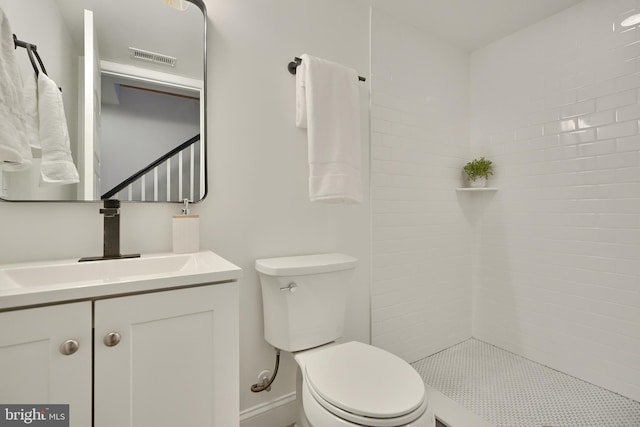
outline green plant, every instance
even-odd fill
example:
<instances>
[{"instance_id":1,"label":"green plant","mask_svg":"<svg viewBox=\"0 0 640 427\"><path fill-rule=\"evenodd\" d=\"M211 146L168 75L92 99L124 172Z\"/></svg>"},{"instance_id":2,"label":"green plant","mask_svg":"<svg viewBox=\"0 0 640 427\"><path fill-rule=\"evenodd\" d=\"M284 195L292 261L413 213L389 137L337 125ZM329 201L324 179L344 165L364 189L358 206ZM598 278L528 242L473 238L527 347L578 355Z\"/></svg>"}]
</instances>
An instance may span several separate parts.
<instances>
[{"instance_id":1,"label":"green plant","mask_svg":"<svg viewBox=\"0 0 640 427\"><path fill-rule=\"evenodd\" d=\"M486 179L491 175L493 175L493 165L491 161L482 157L469 162L465 165L463 169L467 176L470 181L474 181L477 179L482 177Z\"/></svg>"}]
</instances>

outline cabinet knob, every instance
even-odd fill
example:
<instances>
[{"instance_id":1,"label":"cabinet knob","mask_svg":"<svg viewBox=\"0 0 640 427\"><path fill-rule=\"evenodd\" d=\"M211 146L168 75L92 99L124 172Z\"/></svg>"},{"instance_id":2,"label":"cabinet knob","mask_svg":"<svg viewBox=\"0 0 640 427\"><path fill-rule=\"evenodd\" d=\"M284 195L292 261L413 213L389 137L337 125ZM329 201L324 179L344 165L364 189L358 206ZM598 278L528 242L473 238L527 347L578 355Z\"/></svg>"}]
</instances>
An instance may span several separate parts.
<instances>
[{"instance_id":1,"label":"cabinet knob","mask_svg":"<svg viewBox=\"0 0 640 427\"><path fill-rule=\"evenodd\" d=\"M106 346L111 347L115 346L120 342L121 338L120 334L116 332L111 332L104 336L103 342Z\"/></svg>"},{"instance_id":2,"label":"cabinet knob","mask_svg":"<svg viewBox=\"0 0 640 427\"><path fill-rule=\"evenodd\" d=\"M65 341L60 345L59 350L61 354L66 355L71 355L75 353L78 349L79 348L79 344L77 340L70 339Z\"/></svg>"}]
</instances>

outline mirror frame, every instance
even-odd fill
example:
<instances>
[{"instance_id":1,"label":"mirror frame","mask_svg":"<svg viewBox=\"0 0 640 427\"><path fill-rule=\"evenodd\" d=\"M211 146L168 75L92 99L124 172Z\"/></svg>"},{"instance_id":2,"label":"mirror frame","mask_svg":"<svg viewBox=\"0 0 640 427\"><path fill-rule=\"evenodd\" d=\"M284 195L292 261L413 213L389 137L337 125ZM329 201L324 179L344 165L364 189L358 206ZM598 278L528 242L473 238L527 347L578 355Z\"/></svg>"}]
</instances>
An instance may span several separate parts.
<instances>
[{"instance_id":1,"label":"mirror frame","mask_svg":"<svg viewBox=\"0 0 640 427\"><path fill-rule=\"evenodd\" d=\"M189 203L199 203L207 197L208 193L208 131L207 98L207 64L208 60L207 53L207 40L208 18L206 5L203 0L186 0L199 8L203 15L203 88L202 95L203 99L201 103L203 110L201 116L203 119L201 126L204 140L202 156L204 156L204 191L202 197L198 201ZM155 203L183 203L181 202L152 202ZM149 203L147 202L138 202L141 203Z\"/></svg>"},{"instance_id":2,"label":"mirror frame","mask_svg":"<svg viewBox=\"0 0 640 427\"><path fill-rule=\"evenodd\" d=\"M208 136L207 111L207 40L208 18L206 6L203 0L186 0L199 8L203 15L203 81L202 100L201 104L203 110L201 116L203 119L201 136L204 140L203 146L204 166L204 191L202 196L199 200L189 203L198 203L204 200L208 194ZM89 200L74 200L70 199L66 200L22 200L6 199L0 198L0 203L4 202L17 203L94 203L103 203L103 199ZM157 204L159 203L182 204L182 201L171 202L165 201L150 201L122 200L123 203L144 203Z\"/></svg>"}]
</instances>

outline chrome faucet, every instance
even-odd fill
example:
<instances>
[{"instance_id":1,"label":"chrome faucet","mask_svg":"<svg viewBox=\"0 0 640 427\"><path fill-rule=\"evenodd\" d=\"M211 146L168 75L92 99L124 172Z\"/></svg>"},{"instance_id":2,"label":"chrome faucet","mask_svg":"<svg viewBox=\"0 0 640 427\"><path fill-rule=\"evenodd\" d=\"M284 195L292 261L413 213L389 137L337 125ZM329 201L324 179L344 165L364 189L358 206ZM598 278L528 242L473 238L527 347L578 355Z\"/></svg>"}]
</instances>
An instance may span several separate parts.
<instances>
[{"instance_id":1,"label":"chrome faucet","mask_svg":"<svg viewBox=\"0 0 640 427\"><path fill-rule=\"evenodd\" d=\"M85 257L80 259L79 262L92 261L140 257L140 254L126 254L124 255L120 253L120 201L116 199L104 199L104 207L99 210L100 214L104 214L103 249L103 257Z\"/></svg>"}]
</instances>

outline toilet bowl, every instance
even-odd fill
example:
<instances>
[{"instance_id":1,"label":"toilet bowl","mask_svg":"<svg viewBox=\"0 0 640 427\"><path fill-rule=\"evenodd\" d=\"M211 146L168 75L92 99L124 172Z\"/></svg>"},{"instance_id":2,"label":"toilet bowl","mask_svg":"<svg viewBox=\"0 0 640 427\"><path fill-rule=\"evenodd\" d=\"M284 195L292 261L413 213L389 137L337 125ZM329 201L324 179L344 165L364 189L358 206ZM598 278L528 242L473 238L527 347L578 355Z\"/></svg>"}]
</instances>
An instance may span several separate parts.
<instances>
[{"instance_id":1,"label":"toilet bowl","mask_svg":"<svg viewBox=\"0 0 640 427\"><path fill-rule=\"evenodd\" d=\"M434 423L433 417L427 415L427 401L424 384L420 376L407 362L384 350L355 341L339 344L334 341L342 336L348 286L358 260L346 254L331 253L257 260L255 266L259 273L263 299L265 339L276 348L293 353L298 366L296 397L298 408L297 427L431 427Z\"/></svg>"},{"instance_id":2,"label":"toilet bowl","mask_svg":"<svg viewBox=\"0 0 640 427\"><path fill-rule=\"evenodd\" d=\"M295 353L294 358L299 366L297 391L302 411L297 427L344 427L348 426L393 427L433 427L433 421L428 418L424 383L415 370L403 360L381 349L358 342L350 342L342 344L331 344L310 350Z\"/></svg>"}]
</instances>

